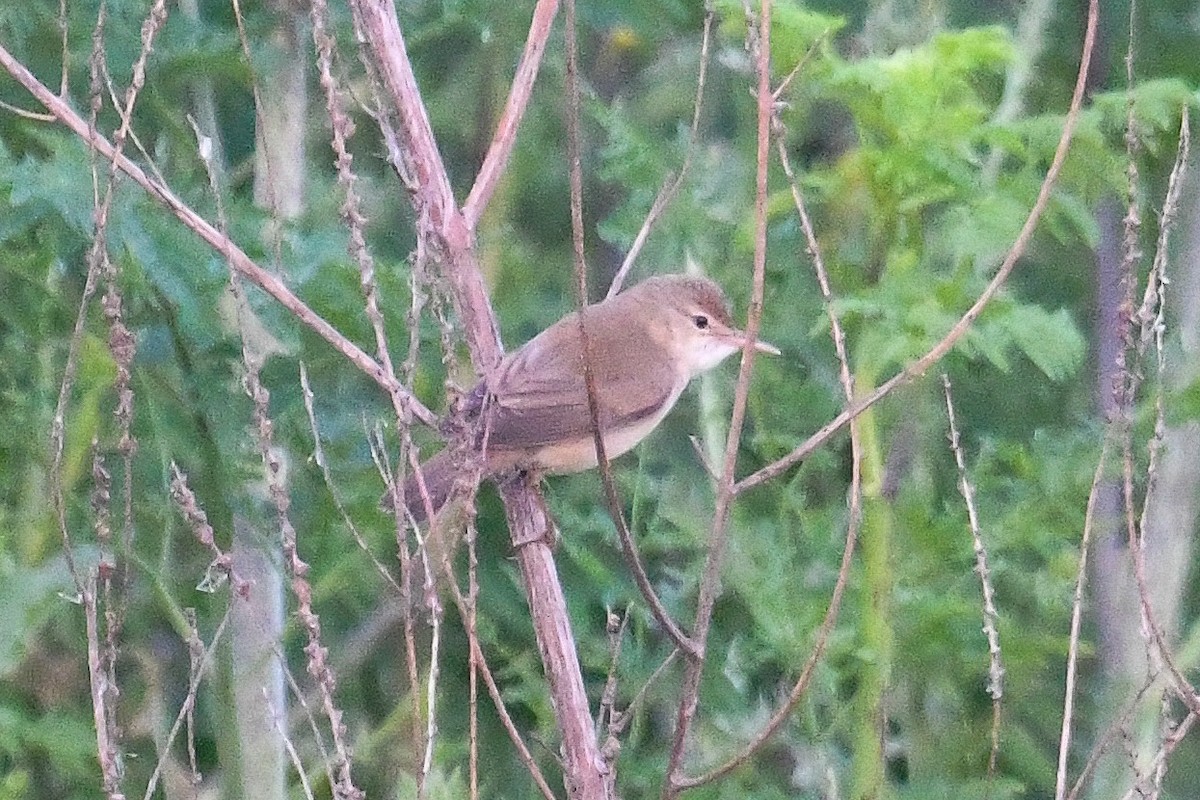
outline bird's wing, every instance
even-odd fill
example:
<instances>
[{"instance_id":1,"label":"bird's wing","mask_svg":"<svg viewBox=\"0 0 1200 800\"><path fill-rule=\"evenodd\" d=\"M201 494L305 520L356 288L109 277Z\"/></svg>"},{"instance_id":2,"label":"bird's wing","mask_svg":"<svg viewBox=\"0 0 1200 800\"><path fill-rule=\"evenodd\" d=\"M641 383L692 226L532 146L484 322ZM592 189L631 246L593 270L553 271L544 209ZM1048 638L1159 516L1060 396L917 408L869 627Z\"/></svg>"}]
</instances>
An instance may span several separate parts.
<instances>
[{"instance_id":1,"label":"bird's wing","mask_svg":"<svg viewBox=\"0 0 1200 800\"><path fill-rule=\"evenodd\" d=\"M569 315L505 359L490 386L494 406L489 437L490 447L509 449L528 448L591 435L592 423L584 379L577 317ZM595 382L601 427L608 429L638 422L654 415L677 393L675 370L662 368L665 361L653 358L653 346L628 331L606 328L606 348L594 348L592 367ZM590 328L605 321L588 316Z\"/></svg>"}]
</instances>

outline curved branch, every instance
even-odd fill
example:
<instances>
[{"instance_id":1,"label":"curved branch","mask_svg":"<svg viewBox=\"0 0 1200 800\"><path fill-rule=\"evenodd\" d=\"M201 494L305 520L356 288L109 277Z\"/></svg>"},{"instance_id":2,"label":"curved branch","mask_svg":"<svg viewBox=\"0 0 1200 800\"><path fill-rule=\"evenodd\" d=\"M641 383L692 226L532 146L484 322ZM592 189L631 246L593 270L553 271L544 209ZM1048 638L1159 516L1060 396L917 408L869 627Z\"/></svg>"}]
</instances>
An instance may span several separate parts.
<instances>
[{"instance_id":1,"label":"curved branch","mask_svg":"<svg viewBox=\"0 0 1200 800\"><path fill-rule=\"evenodd\" d=\"M857 420L851 419L849 423L851 450L851 483L847 532L840 565L824 618L817 632L815 645L787 696L768 721L737 753L722 764L701 775L680 778L678 784L683 788L692 788L717 780L743 764L777 732L806 691L829 642L833 627L836 622L849 577L861 521L862 475L861 441ZM848 404L853 402L853 381L844 332L836 311L830 283L813 225L802 196L789 156L781 121L776 113L774 122L779 134L776 139L777 155L788 179L794 203L821 292L839 367L839 381ZM781 85L774 93L776 101L785 84ZM785 82L797 73L794 69Z\"/></svg>"}]
</instances>

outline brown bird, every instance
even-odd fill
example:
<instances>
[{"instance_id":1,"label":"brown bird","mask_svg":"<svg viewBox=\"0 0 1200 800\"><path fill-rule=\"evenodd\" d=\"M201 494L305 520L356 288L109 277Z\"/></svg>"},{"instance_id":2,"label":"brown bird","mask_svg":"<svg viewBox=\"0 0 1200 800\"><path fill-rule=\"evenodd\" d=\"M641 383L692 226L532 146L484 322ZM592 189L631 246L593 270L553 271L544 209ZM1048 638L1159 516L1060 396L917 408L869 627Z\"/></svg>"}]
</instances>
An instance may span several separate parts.
<instances>
[{"instance_id":1,"label":"brown bird","mask_svg":"<svg viewBox=\"0 0 1200 800\"><path fill-rule=\"evenodd\" d=\"M655 276L586 309L585 319L600 426L607 456L613 459L634 447L662 421L691 379L742 348L748 334L734 327L725 294L712 280L684 275ZM477 427L487 446L477 466L484 478L519 470L544 474L574 473L598 466L584 374L582 343L577 312L571 313L510 354L468 394L465 411L469 420L485 412L491 417ZM419 521L426 517L425 496L435 512L447 502L457 475L464 470L464 455L448 448L421 465L424 493L414 474L403 485L407 511ZM761 352L779 355L778 348L758 340L753 346ZM391 507L390 492L384 504Z\"/></svg>"}]
</instances>

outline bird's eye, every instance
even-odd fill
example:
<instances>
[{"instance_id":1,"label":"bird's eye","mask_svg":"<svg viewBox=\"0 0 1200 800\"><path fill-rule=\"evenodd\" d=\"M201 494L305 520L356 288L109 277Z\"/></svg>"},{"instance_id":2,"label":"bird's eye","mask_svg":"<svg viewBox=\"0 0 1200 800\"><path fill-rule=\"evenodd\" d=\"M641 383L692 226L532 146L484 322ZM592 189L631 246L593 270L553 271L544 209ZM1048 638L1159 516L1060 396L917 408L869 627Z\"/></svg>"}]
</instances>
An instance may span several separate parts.
<instances>
[{"instance_id":1,"label":"bird's eye","mask_svg":"<svg viewBox=\"0 0 1200 800\"><path fill-rule=\"evenodd\" d=\"M692 317L692 320L697 329L704 330L708 329L709 325L709 318L702 314L697 314Z\"/></svg>"}]
</instances>

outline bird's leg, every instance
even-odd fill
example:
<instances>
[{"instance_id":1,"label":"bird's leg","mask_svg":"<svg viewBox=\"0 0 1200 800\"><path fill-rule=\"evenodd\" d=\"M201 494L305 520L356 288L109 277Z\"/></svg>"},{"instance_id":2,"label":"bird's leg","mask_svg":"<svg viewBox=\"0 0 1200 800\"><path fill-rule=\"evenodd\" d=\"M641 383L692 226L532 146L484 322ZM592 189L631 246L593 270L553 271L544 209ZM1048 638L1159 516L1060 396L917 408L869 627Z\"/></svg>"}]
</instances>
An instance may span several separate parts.
<instances>
[{"instance_id":1,"label":"bird's leg","mask_svg":"<svg viewBox=\"0 0 1200 800\"><path fill-rule=\"evenodd\" d=\"M536 542L542 542L553 550L558 548L559 532L549 509L541 492L537 491L542 479L541 473L533 470L519 470L499 480L501 484L515 485L519 483L531 490L529 494L534 505L529 509L535 521L534 533L526 537L513 539L513 548L520 548Z\"/></svg>"}]
</instances>

